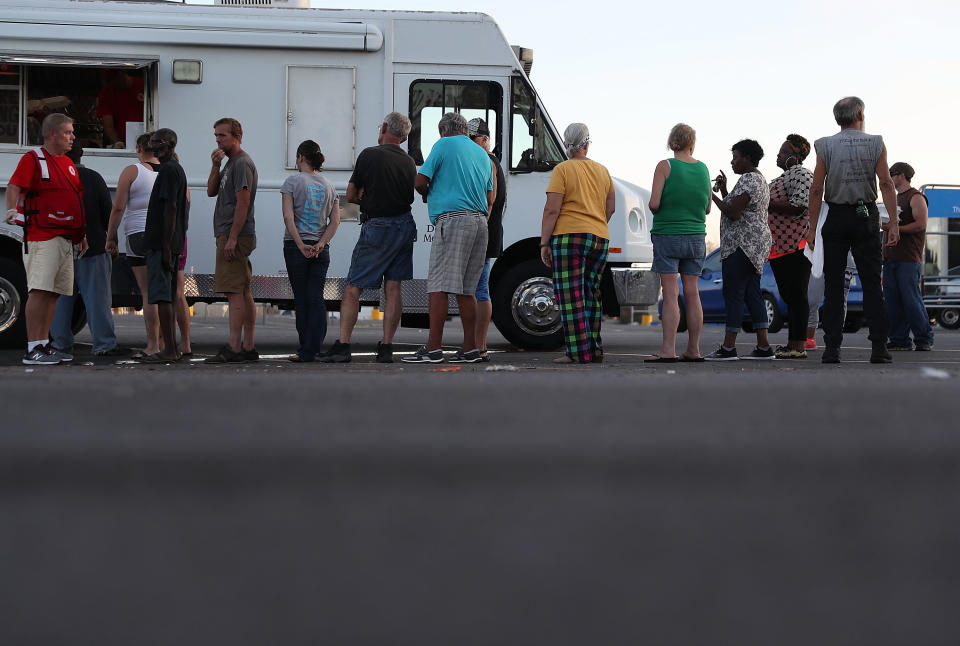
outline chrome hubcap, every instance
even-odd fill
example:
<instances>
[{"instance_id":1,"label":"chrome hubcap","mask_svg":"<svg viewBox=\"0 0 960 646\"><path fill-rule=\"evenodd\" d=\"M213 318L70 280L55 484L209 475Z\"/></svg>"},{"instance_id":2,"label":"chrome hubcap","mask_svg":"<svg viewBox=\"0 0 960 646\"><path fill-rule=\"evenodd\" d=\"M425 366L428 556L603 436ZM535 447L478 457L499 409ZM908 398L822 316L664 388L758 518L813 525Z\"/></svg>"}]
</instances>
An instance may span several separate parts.
<instances>
[{"instance_id":1,"label":"chrome hubcap","mask_svg":"<svg viewBox=\"0 0 960 646\"><path fill-rule=\"evenodd\" d=\"M15 324L20 314L21 304L20 296L14 285L4 278L0 276L0 332L5 331Z\"/></svg>"},{"instance_id":2,"label":"chrome hubcap","mask_svg":"<svg viewBox=\"0 0 960 646\"><path fill-rule=\"evenodd\" d=\"M540 276L536 276L522 282L514 292L512 300L514 321L526 333L537 336L547 336L556 332L560 327L559 307L556 303L552 279Z\"/></svg>"}]
</instances>

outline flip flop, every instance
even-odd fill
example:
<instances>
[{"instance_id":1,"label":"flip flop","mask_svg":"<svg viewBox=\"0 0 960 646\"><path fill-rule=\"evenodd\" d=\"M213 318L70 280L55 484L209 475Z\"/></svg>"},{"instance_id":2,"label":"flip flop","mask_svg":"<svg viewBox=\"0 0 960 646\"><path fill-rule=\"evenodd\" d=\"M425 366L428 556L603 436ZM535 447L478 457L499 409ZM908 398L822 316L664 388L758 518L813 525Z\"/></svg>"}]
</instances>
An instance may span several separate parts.
<instances>
[{"instance_id":1,"label":"flip flop","mask_svg":"<svg viewBox=\"0 0 960 646\"><path fill-rule=\"evenodd\" d=\"M695 363L705 362L705 359L702 357L690 357L686 355L681 355L679 359L680 362L697 362Z\"/></svg>"},{"instance_id":2,"label":"flip flop","mask_svg":"<svg viewBox=\"0 0 960 646\"><path fill-rule=\"evenodd\" d=\"M653 357L644 359L644 363L673 363L678 362L678 357L662 357L658 355L654 355Z\"/></svg>"},{"instance_id":3,"label":"flip flop","mask_svg":"<svg viewBox=\"0 0 960 646\"><path fill-rule=\"evenodd\" d=\"M130 360L139 361L143 359L148 356L143 350L138 350L130 356Z\"/></svg>"},{"instance_id":4,"label":"flip flop","mask_svg":"<svg viewBox=\"0 0 960 646\"><path fill-rule=\"evenodd\" d=\"M141 363L156 364L169 364L174 363L176 359L163 358L158 354L145 355L141 358L136 359L136 361Z\"/></svg>"}]
</instances>

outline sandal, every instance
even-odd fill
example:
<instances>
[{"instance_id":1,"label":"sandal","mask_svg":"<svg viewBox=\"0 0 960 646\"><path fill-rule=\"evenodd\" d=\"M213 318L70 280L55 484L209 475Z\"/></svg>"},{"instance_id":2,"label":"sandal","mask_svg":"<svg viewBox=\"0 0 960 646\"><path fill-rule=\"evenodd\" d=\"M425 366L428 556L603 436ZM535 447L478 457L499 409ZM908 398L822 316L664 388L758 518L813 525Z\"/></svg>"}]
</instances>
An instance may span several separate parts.
<instances>
[{"instance_id":1,"label":"sandal","mask_svg":"<svg viewBox=\"0 0 960 646\"><path fill-rule=\"evenodd\" d=\"M148 355L144 350L138 350L130 356L130 360L139 361L150 355Z\"/></svg>"},{"instance_id":2,"label":"sandal","mask_svg":"<svg viewBox=\"0 0 960 646\"><path fill-rule=\"evenodd\" d=\"M168 364L173 363L178 359L172 358L164 358L158 353L149 355L145 354L140 358L135 359L138 363L159 364Z\"/></svg>"},{"instance_id":3,"label":"sandal","mask_svg":"<svg viewBox=\"0 0 960 646\"><path fill-rule=\"evenodd\" d=\"M644 363L673 363L678 362L678 357L662 357L658 355L654 355L650 358L644 359Z\"/></svg>"},{"instance_id":4,"label":"sandal","mask_svg":"<svg viewBox=\"0 0 960 646\"><path fill-rule=\"evenodd\" d=\"M680 362L697 362L695 363L705 362L705 360L702 356L700 357L691 357L684 354L679 359Z\"/></svg>"}]
</instances>

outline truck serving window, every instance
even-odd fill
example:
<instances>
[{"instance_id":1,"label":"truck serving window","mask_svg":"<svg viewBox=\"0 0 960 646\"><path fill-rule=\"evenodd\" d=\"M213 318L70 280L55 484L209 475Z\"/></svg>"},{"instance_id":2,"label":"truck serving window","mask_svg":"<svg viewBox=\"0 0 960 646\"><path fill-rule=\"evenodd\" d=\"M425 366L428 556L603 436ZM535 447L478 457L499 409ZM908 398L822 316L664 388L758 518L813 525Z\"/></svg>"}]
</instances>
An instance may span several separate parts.
<instances>
[{"instance_id":1,"label":"truck serving window","mask_svg":"<svg viewBox=\"0 0 960 646\"><path fill-rule=\"evenodd\" d=\"M0 144L34 146L42 144L41 124L44 117L53 112L61 112L73 118L75 135L85 148L112 148L133 150L137 135L143 132L150 119L150 87L155 87L155 65L152 70L149 62L110 61L93 59L73 60L0 54Z\"/></svg>"},{"instance_id":2,"label":"truck serving window","mask_svg":"<svg viewBox=\"0 0 960 646\"><path fill-rule=\"evenodd\" d=\"M491 150L495 156L502 158L501 116L503 101L503 89L500 83L485 81L431 80L417 80L410 85L410 116L412 127L408 140L408 149L418 165L422 165L424 160L439 137L438 125L442 115L448 112L457 112L467 120L478 117L485 120L491 133Z\"/></svg>"},{"instance_id":3,"label":"truck serving window","mask_svg":"<svg viewBox=\"0 0 960 646\"><path fill-rule=\"evenodd\" d=\"M514 77L512 82L511 103L512 134L511 147L511 171L547 171L566 159L561 146L548 126L545 114L541 110L532 90L525 80L519 77Z\"/></svg>"}]
</instances>

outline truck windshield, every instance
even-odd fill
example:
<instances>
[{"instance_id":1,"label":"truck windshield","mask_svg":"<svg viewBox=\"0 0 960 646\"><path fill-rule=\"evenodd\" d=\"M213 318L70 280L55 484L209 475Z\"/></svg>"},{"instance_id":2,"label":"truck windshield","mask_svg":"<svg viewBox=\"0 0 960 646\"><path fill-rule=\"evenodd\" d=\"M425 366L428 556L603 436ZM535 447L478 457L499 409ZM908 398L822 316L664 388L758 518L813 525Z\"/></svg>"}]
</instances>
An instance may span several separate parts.
<instances>
[{"instance_id":1,"label":"truck windshield","mask_svg":"<svg viewBox=\"0 0 960 646\"><path fill-rule=\"evenodd\" d=\"M511 170L520 171L546 171L550 170L565 159L562 149L548 126L546 117L537 103L535 95L527 82L522 77L514 77L512 81L511 102L511 114L512 136L511 145Z\"/></svg>"}]
</instances>

